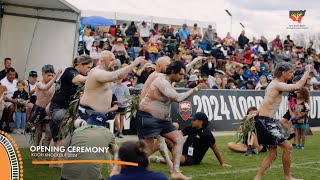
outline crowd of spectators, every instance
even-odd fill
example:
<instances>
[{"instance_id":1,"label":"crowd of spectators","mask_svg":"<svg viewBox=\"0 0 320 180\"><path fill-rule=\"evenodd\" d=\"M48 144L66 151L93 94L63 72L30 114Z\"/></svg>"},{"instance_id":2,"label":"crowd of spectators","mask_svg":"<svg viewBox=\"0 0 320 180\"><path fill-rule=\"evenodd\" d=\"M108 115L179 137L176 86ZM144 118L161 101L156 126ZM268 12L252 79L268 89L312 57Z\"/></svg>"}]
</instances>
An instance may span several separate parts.
<instances>
[{"instance_id":1,"label":"crowd of spectators","mask_svg":"<svg viewBox=\"0 0 320 180\"><path fill-rule=\"evenodd\" d=\"M169 25L161 27L156 23L152 28L151 24L144 22L136 24L132 21L130 25L124 24L110 27L107 32L104 27L94 28L86 27L85 36L80 38L79 47L79 54L87 53L94 59L98 59L98 53L104 50L109 50L114 53L117 59L117 69L127 65L137 57L144 56L146 60L149 60L149 64L139 67L129 74L128 78L123 80L130 87L141 88L148 77L154 70L155 64L158 59L163 56L169 56L174 61L181 61L187 64L191 62L198 57L202 57L187 74L186 78L181 82L176 84L177 87L184 87L191 88L196 86L200 82L206 82L209 88L216 89L247 89L264 90L272 79L272 73L276 64L282 61L290 62L294 64L295 68L295 75L302 75L304 71L303 68L305 64L313 64L314 68L310 75L310 79L307 84L310 90L316 90L320 89L319 78L319 53L311 40L307 47L297 46L288 34L283 42L278 34L275 39L268 41L263 35L259 39L254 37L251 39L247 38L245 31L242 31L238 38L232 37L229 32L224 37L217 34L210 24L203 33L195 23L191 29L185 24L176 29Z\"/></svg>"}]
</instances>

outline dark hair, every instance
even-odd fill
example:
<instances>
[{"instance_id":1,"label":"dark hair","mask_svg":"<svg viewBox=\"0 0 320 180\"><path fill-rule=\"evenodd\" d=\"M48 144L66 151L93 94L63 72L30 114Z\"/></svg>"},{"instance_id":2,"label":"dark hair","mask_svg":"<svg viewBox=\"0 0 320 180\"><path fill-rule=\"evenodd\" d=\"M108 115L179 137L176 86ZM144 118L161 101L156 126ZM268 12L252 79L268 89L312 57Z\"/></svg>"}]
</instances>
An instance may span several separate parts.
<instances>
[{"instance_id":1,"label":"dark hair","mask_svg":"<svg viewBox=\"0 0 320 180\"><path fill-rule=\"evenodd\" d=\"M55 69L54 69L53 65L47 64L48 65L44 65L42 68L42 73L55 73Z\"/></svg>"},{"instance_id":2,"label":"dark hair","mask_svg":"<svg viewBox=\"0 0 320 180\"><path fill-rule=\"evenodd\" d=\"M138 163L138 167L148 167L149 163L147 149L146 144L142 141L127 141L122 144L119 150L119 156L120 160L130 162ZM133 167L135 167L134 165Z\"/></svg>"},{"instance_id":3,"label":"dark hair","mask_svg":"<svg viewBox=\"0 0 320 180\"><path fill-rule=\"evenodd\" d=\"M289 70L293 70L293 65L287 62L280 62L282 63L278 63L275 68L274 75L275 78L280 78L282 76L282 72L285 72Z\"/></svg>"},{"instance_id":4,"label":"dark hair","mask_svg":"<svg viewBox=\"0 0 320 180\"><path fill-rule=\"evenodd\" d=\"M302 97L304 100L305 101L309 103L310 98L310 94L308 90L305 88L303 87L299 89L295 92L297 92L301 93Z\"/></svg>"},{"instance_id":5,"label":"dark hair","mask_svg":"<svg viewBox=\"0 0 320 180\"><path fill-rule=\"evenodd\" d=\"M8 57L4 59L4 63L5 62L8 60L12 61L10 60L12 59Z\"/></svg>"},{"instance_id":6,"label":"dark hair","mask_svg":"<svg viewBox=\"0 0 320 180\"><path fill-rule=\"evenodd\" d=\"M258 110L257 107L253 106L249 108L248 109L246 115L249 115L250 111L257 111Z\"/></svg>"},{"instance_id":7,"label":"dark hair","mask_svg":"<svg viewBox=\"0 0 320 180\"><path fill-rule=\"evenodd\" d=\"M17 71L13 68L11 67L7 69L7 74L11 72L15 72Z\"/></svg>"},{"instance_id":8,"label":"dark hair","mask_svg":"<svg viewBox=\"0 0 320 180\"><path fill-rule=\"evenodd\" d=\"M91 57L88 55L84 54L79 56L75 58L74 57L73 63L73 67L77 66L78 65L84 65L91 64L93 61Z\"/></svg>"},{"instance_id":9,"label":"dark hair","mask_svg":"<svg viewBox=\"0 0 320 180\"><path fill-rule=\"evenodd\" d=\"M170 75L172 72L172 70L174 74L176 74L180 72L182 68L183 69L186 70L185 66L184 65L181 61L175 61L173 62L167 67L166 72L167 75Z\"/></svg>"}]
</instances>

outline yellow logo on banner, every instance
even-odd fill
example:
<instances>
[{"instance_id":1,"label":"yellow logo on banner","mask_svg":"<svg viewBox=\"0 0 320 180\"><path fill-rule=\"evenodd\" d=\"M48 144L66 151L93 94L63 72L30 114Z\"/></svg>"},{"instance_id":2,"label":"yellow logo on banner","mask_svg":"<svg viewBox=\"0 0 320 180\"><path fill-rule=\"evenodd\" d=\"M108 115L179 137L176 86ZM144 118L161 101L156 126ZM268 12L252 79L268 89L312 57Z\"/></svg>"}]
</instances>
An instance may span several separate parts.
<instances>
[{"instance_id":1,"label":"yellow logo on banner","mask_svg":"<svg viewBox=\"0 0 320 180\"><path fill-rule=\"evenodd\" d=\"M23 164L21 155L18 147L13 138L8 134L0 130L0 179L7 180L23 180Z\"/></svg>"}]
</instances>

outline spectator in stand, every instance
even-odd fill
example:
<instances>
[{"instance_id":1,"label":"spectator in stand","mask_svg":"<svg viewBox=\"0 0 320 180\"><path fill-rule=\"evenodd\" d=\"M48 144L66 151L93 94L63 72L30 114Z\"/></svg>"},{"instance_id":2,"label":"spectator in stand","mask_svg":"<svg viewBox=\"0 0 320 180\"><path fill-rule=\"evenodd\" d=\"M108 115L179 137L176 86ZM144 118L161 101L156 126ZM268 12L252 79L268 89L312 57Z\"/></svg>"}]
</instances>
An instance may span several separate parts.
<instances>
[{"instance_id":1,"label":"spectator in stand","mask_svg":"<svg viewBox=\"0 0 320 180\"><path fill-rule=\"evenodd\" d=\"M192 38L193 39L200 38L201 39L202 38L202 34L201 33L200 28L198 28L196 23L195 23L193 28L191 30L190 34Z\"/></svg>"},{"instance_id":2,"label":"spectator in stand","mask_svg":"<svg viewBox=\"0 0 320 180\"><path fill-rule=\"evenodd\" d=\"M225 86L225 89L237 89L235 80L232 78L228 78L227 83Z\"/></svg>"},{"instance_id":3,"label":"spectator in stand","mask_svg":"<svg viewBox=\"0 0 320 180\"><path fill-rule=\"evenodd\" d=\"M6 77L4 78L0 81L1 85L5 86L7 90L7 95L5 99L4 98L5 103L6 115L4 118L7 126L7 129L4 129L8 132L11 132L9 125L10 122L13 122L13 114L15 110L15 102L12 98L14 94L14 93L17 89L17 80L15 79L16 75L16 72L14 68L10 67L11 68L6 69Z\"/></svg>"},{"instance_id":4,"label":"spectator in stand","mask_svg":"<svg viewBox=\"0 0 320 180\"><path fill-rule=\"evenodd\" d=\"M254 90L255 88L254 81L250 80L249 80L245 83L246 84L239 89L243 90Z\"/></svg>"},{"instance_id":5,"label":"spectator in stand","mask_svg":"<svg viewBox=\"0 0 320 180\"><path fill-rule=\"evenodd\" d=\"M255 57L253 62L253 66L256 67L256 68L259 73L261 64L258 57Z\"/></svg>"},{"instance_id":6,"label":"spectator in stand","mask_svg":"<svg viewBox=\"0 0 320 180\"><path fill-rule=\"evenodd\" d=\"M233 46L235 42L235 39L232 37L231 37L229 32L228 32L226 37L225 38L224 37L222 41L224 45L229 46Z\"/></svg>"},{"instance_id":7,"label":"spectator in stand","mask_svg":"<svg viewBox=\"0 0 320 180\"><path fill-rule=\"evenodd\" d=\"M224 89L223 85L222 76L220 74L216 74L218 75L215 75L215 85L212 86L212 89Z\"/></svg>"},{"instance_id":8,"label":"spectator in stand","mask_svg":"<svg viewBox=\"0 0 320 180\"><path fill-rule=\"evenodd\" d=\"M145 44L145 43L141 37L140 36L139 32L135 32L133 36L131 36L130 40L132 44L132 47L142 47L140 46Z\"/></svg>"},{"instance_id":9,"label":"spectator in stand","mask_svg":"<svg viewBox=\"0 0 320 180\"><path fill-rule=\"evenodd\" d=\"M90 36L85 38L86 48L86 50L90 52L92 48L93 42L96 40L94 38L95 32L91 31L90 34Z\"/></svg>"},{"instance_id":10,"label":"spectator in stand","mask_svg":"<svg viewBox=\"0 0 320 180\"><path fill-rule=\"evenodd\" d=\"M165 39L165 38L162 31L158 31L157 35L154 36L154 40L157 42L159 40Z\"/></svg>"},{"instance_id":11,"label":"spectator in stand","mask_svg":"<svg viewBox=\"0 0 320 180\"><path fill-rule=\"evenodd\" d=\"M144 45L143 44L141 51L139 53L139 57L142 56L146 57L143 59L147 60L150 60L150 53L148 51L146 46Z\"/></svg>"},{"instance_id":12,"label":"spectator in stand","mask_svg":"<svg viewBox=\"0 0 320 180\"><path fill-rule=\"evenodd\" d=\"M111 31L109 33L115 38L116 37L115 32L116 34L116 26L114 25L112 26L111 26L109 31Z\"/></svg>"},{"instance_id":13,"label":"spectator in stand","mask_svg":"<svg viewBox=\"0 0 320 180\"><path fill-rule=\"evenodd\" d=\"M244 82L248 80L248 78L244 75L244 71L243 68L237 68L236 71L232 76L232 78L237 82L235 83L239 85L238 88L240 88L239 86L243 84Z\"/></svg>"},{"instance_id":14,"label":"spectator in stand","mask_svg":"<svg viewBox=\"0 0 320 180\"><path fill-rule=\"evenodd\" d=\"M178 46L178 51L181 59L183 60L185 64L189 64L187 63L191 62L192 58L190 50L187 48L186 41L183 39L181 39L180 44L179 48Z\"/></svg>"},{"instance_id":15,"label":"spectator in stand","mask_svg":"<svg viewBox=\"0 0 320 180\"><path fill-rule=\"evenodd\" d=\"M135 25L134 21L132 21L125 32L127 36L131 36L135 35L135 34L137 31L137 29Z\"/></svg>"},{"instance_id":16,"label":"spectator in stand","mask_svg":"<svg viewBox=\"0 0 320 180\"><path fill-rule=\"evenodd\" d=\"M99 49L99 53L105 50L111 51L112 47L110 45L108 41L107 41L105 42L104 42L102 47L103 48Z\"/></svg>"},{"instance_id":17,"label":"spectator in stand","mask_svg":"<svg viewBox=\"0 0 320 180\"><path fill-rule=\"evenodd\" d=\"M280 39L280 37L278 34L274 40L273 40L272 44L272 48L277 47L281 50L283 49L283 47L282 43Z\"/></svg>"},{"instance_id":18,"label":"spectator in stand","mask_svg":"<svg viewBox=\"0 0 320 180\"><path fill-rule=\"evenodd\" d=\"M103 45L107 42L110 46L112 43L115 39L112 35L107 32L104 32L103 35L103 39L100 40L100 46L99 44L100 49L103 49Z\"/></svg>"},{"instance_id":19,"label":"spectator in stand","mask_svg":"<svg viewBox=\"0 0 320 180\"><path fill-rule=\"evenodd\" d=\"M99 53L98 42L96 41L94 41L92 45L92 49L90 51L90 57L93 59L94 63L94 67L97 63L99 58Z\"/></svg>"},{"instance_id":20,"label":"spectator in stand","mask_svg":"<svg viewBox=\"0 0 320 180\"><path fill-rule=\"evenodd\" d=\"M126 23L123 23L121 27L120 28L122 37L126 37L126 31L128 27Z\"/></svg>"},{"instance_id":21,"label":"spectator in stand","mask_svg":"<svg viewBox=\"0 0 320 180\"><path fill-rule=\"evenodd\" d=\"M187 83L186 88L195 88L198 84L198 82L199 78L195 75L190 75Z\"/></svg>"},{"instance_id":22,"label":"spectator in stand","mask_svg":"<svg viewBox=\"0 0 320 180\"><path fill-rule=\"evenodd\" d=\"M258 83L258 82L260 78L258 74L257 69L257 68L253 66L251 67L249 72L247 72L246 77L249 79L254 79L254 82L255 84Z\"/></svg>"},{"instance_id":23,"label":"spectator in stand","mask_svg":"<svg viewBox=\"0 0 320 180\"><path fill-rule=\"evenodd\" d=\"M150 74L154 71L154 66L150 63L146 63L145 65L136 72L136 75L138 79L137 78L137 83L136 88L142 88L144 84L148 78Z\"/></svg>"},{"instance_id":24,"label":"spectator in stand","mask_svg":"<svg viewBox=\"0 0 320 180\"><path fill-rule=\"evenodd\" d=\"M268 40L263 36L261 36L260 43L261 47L263 48L265 52L268 50Z\"/></svg>"},{"instance_id":25,"label":"spectator in stand","mask_svg":"<svg viewBox=\"0 0 320 180\"><path fill-rule=\"evenodd\" d=\"M148 43L147 49L150 55L150 59L152 62L154 64L156 60L160 57L159 54L159 50L155 41L154 40L150 40L150 43Z\"/></svg>"},{"instance_id":26,"label":"spectator in stand","mask_svg":"<svg viewBox=\"0 0 320 180\"><path fill-rule=\"evenodd\" d=\"M314 49L312 47L314 43L312 42L314 41L310 41L307 47L307 52L306 50L307 54L307 55L311 55L312 51L314 51Z\"/></svg>"},{"instance_id":27,"label":"spectator in stand","mask_svg":"<svg viewBox=\"0 0 320 180\"><path fill-rule=\"evenodd\" d=\"M25 81L26 85L26 90L29 96L29 99L26 112L26 122L28 122L29 117L29 113L31 110L36 101L37 97L36 92L36 88L37 78L38 76L36 71L30 71L29 74L28 80Z\"/></svg>"},{"instance_id":28,"label":"spectator in stand","mask_svg":"<svg viewBox=\"0 0 320 180\"><path fill-rule=\"evenodd\" d=\"M192 54L191 54L193 58L195 58L199 56L202 56L203 55L203 51L199 45L199 42L196 41L193 46L192 45L190 49L192 50Z\"/></svg>"},{"instance_id":29,"label":"spectator in stand","mask_svg":"<svg viewBox=\"0 0 320 180\"><path fill-rule=\"evenodd\" d=\"M245 46L244 59L244 63L250 66L251 66L253 61L252 52L248 46L246 44Z\"/></svg>"},{"instance_id":30,"label":"spectator in stand","mask_svg":"<svg viewBox=\"0 0 320 180\"><path fill-rule=\"evenodd\" d=\"M167 39L176 39L176 38L173 32L174 32L174 28L171 27L165 32L164 37Z\"/></svg>"},{"instance_id":31,"label":"spectator in stand","mask_svg":"<svg viewBox=\"0 0 320 180\"><path fill-rule=\"evenodd\" d=\"M310 74L309 74L311 79L310 80L311 85L315 85L314 84L318 85L319 82L318 81L316 77L315 76L314 72L311 71Z\"/></svg>"},{"instance_id":32,"label":"spectator in stand","mask_svg":"<svg viewBox=\"0 0 320 180\"><path fill-rule=\"evenodd\" d=\"M122 38L123 37L121 28L120 24L117 24L116 28L115 33L116 38Z\"/></svg>"},{"instance_id":33,"label":"spectator in stand","mask_svg":"<svg viewBox=\"0 0 320 180\"><path fill-rule=\"evenodd\" d=\"M0 73L0 80L1 80L6 77L8 68L11 68L12 66L12 62L11 58L8 57L4 59L4 68ZM16 73L15 78L18 78L18 74L19 73L15 72Z\"/></svg>"},{"instance_id":34,"label":"spectator in stand","mask_svg":"<svg viewBox=\"0 0 320 180\"><path fill-rule=\"evenodd\" d=\"M7 94L7 90L5 86L1 85L0 86L0 130L2 130L2 126L3 122L1 121L3 114L4 109L5 107L5 103L4 99L5 99Z\"/></svg>"},{"instance_id":35,"label":"spectator in stand","mask_svg":"<svg viewBox=\"0 0 320 180\"><path fill-rule=\"evenodd\" d=\"M291 50L294 45L294 42L290 39L290 35L285 36L288 38L284 41L284 46L285 50L288 50L289 47Z\"/></svg>"},{"instance_id":36,"label":"spectator in stand","mask_svg":"<svg viewBox=\"0 0 320 180\"><path fill-rule=\"evenodd\" d=\"M149 33L151 29L151 25L150 24L143 21L141 24L138 24L138 29L137 29L140 34L141 38L145 41L143 42L148 42L149 40L150 33L149 35Z\"/></svg>"},{"instance_id":37,"label":"spectator in stand","mask_svg":"<svg viewBox=\"0 0 320 180\"><path fill-rule=\"evenodd\" d=\"M213 40L215 44L221 44L221 40L222 41L220 37L219 38L216 32L214 34Z\"/></svg>"},{"instance_id":38,"label":"spectator in stand","mask_svg":"<svg viewBox=\"0 0 320 180\"><path fill-rule=\"evenodd\" d=\"M216 58L214 57L210 54L206 59L205 57L205 61L200 68L202 78L203 77L208 77L209 75L214 76L216 72L215 68L216 66Z\"/></svg>"},{"instance_id":39,"label":"spectator in stand","mask_svg":"<svg viewBox=\"0 0 320 180\"><path fill-rule=\"evenodd\" d=\"M111 52L115 54L116 58L119 58L122 64L125 63L125 62L128 57L128 56L125 46L124 47L122 38L117 38L117 44L116 44L112 47Z\"/></svg>"},{"instance_id":40,"label":"spectator in stand","mask_svg":"<svg viewBox=\"0 0 320 180\"><path fill-rule=\"evenodd\" d=\"M238 38L238 42L240 47L238 48L243 49L244 49L244 47L249 41L249 40L245 35L245 31L243 30L239 36Z\"/></svg>"},{"instance_id":41,"label":"spectator in stand","mask_svg":"<svg viewBox=\"0 0 320 180\"><path fill-rule=\"evenodd\" d=\"M159 24L157 23L155 23L153 29L150 30L153 35L156 36L159 32Z\"/></svg>"},{"instance_id":42,"label":"spectator in stand","mask_svg":"<svg viewBox=\"0 0 320 180\"><path fill-rule=\"evenodd\" d=\"M208 43L208 45L206 49L206 50L210 50L214 42L214 35L213 35L214 33L212 27L212 25L209 25L207 31L206 30L204 34L203 41L206 41L204 42Z\"/></svg>"},{"instance_id":43,"label":"spectator in stand","mask_svg":"<svg viewBox=\"0 0 320 180\"><path fill-rule=\"evenodd\" d=\"M180 40L185 40L185 42L188 38L189 34L190 34L188 28L187 30L187 25L185 24L183 24L182 28L179 32L179 33Z\"/></svg>"},{"instance_id":44,"label":"spectator in stand","mask_svg":"<svg viewBox=\"0 0 320 180\"><path fill-rule=\"evenodd\" d=\"M255 88L257 90L265 90L267 88L268 84L267 77L265 75L261 75L260 78L260 79Z\"/></svg>"}]
</instances>

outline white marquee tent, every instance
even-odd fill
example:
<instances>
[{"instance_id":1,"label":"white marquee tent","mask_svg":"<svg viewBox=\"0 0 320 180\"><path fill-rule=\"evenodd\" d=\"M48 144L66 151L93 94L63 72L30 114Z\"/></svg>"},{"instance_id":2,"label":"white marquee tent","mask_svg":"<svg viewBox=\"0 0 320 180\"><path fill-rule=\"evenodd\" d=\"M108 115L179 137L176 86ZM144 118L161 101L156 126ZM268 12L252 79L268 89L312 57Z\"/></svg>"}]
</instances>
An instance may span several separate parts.
<instances>
[{"instance_id":1,"label":"white marquee tent","mask_svg":"<svg viewBox=\"0 0 320 180\"><path fill-rule=\"evenodd\" d=\"M3 68L3 58L10 57L13 61L13 66L19 74L19 78L26 79L29 71L34 70L41 72L41 67L46 64L51 64L58 68L63 69L71 65L72 59L76 52L78 35L78 27L80 19L80 10L76 8L64 0L0 0L2 9L1 13L3 16L0 20L0 54L1 68Z\"/></svg>"}]
</instances>

